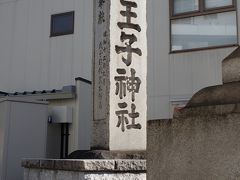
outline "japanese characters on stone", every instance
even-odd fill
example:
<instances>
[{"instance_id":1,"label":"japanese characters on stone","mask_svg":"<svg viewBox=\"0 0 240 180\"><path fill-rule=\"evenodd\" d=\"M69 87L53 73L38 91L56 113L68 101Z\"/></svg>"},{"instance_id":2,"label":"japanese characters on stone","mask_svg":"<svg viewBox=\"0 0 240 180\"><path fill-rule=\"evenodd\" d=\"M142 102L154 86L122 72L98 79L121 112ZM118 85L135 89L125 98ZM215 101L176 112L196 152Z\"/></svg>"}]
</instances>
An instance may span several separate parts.
<instances>
[{"instance_id":1,"label":"japanese characters on stone","mask_svg":"<svg viewBox=\"0 0 240 180\"><path fill-rule=\"evenodd\" d=\"M95 45L96 51L95 49L96 61L95 60L96 64L95 63L96 72L94 73L98 74L95 78L95 90L97 91L93 91L98 98L95 103L95 108L99 109L96 114L99 119L103 118L104 116L105 111L104 111L106 104L107 100L106 96L107 88L107 77L109 73L109 63L108 52L109 42L108 38L109 34L105 28L104 28L107 22L106 15L106 0L97 0L96 3L97 8L96 15L96 24L98 28L97 36L97 40Z\"/></svg>"},{"instance_id":2,"label":"japanese characters on stone","mask_svg":"<svg viewBox=\"0 0 240 180\"><path fill-rule=\"evenodd\" d=\"M105 14L103 8L103 6L105 2L105 0L99 0L98 2L98 6L100 10L98 14L98 24L101 24L105 22Z\"/></svg>"},{"instance_id":3,"label":"japanese characters on stone","mask_svg":"<svg viewBox=\"0 0 240 180\"><path fill-rule=\"evenodd\" d=\"M107 47L108 46L107 41L107 33L106 30L103 34L102 39L99 43L98 46L98 59L99 57L97 73L99 74L98 79L99 84L98 89L98 96L100 100L98 103L98 108L101 109L103 108L102 101L103 103L104 93L105 89L104 89L106 86L106 79L107 75L108 63L106 55Z\"/></svg>"},{"instance_id":4,"label":"japanese characters on stone","mask_svg":"<svg viewBox=\"0 0 240 180\"><path fill-rule=\"evenodd\" d=\"M115 48L116 53L121 56L122 62L125 68L119 68L115 70L117 74L114 79L116 87L115 94L119 99L118 108L120 109L115 112L118 120L116 126L124 132L131 129L141 129L142 125L138 121L140 114L137 109L135 102L136 96L139 92L141 87L141 79L136 76L137 73L135 68L131 66L133 61L138 61L138 59L133 59L133 54L136 54L138 56L142 56L142 52L140 48L136 47L136 43L138 39L136 32L141 32L141 28L139 24L132 23L132 18L136 18L138 17L134 10L138 7L137 2L133 1L119 0L124 10L120 11L120 15L124 17L126 21L122 22L117 22L117 26L121 31L121 36L119 37L123 45L116 45ZM126 98L127 94L131 96L131 100L129 103ZM128 33L130 29L131 33ZM130 74L129 76L126 74ZM131 109L130 111L127 109ZM128 30L128 32L125 31Z\"/></svg>"}]
</instances>

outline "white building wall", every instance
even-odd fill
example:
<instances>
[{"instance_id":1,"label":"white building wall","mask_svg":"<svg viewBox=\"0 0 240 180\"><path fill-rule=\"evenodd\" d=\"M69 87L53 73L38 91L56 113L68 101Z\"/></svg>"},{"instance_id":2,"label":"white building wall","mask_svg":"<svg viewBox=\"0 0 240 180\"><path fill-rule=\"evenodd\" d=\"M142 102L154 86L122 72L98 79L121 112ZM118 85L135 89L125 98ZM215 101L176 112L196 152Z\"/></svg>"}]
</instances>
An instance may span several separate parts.
<instances>
[{"instance_id":1,"label":"white building wall","mask_svg":"<svg viewBox=\"0 0 240 180\"><path fill-rule=\"evenodd\" d=\"M0 5L0 60L1 64L0 69L0 90L9 92L29 90L48 89L58 89L65 85L74 84L74 78L80 76L87 79L91 79L92 44L92 0L14 0L2 1ZM50 38L50 18L52 14L65 12L75 10L75 34Z\"/></svg>"},{"instance_id":2,"label":"white building wall","mask_svg":"<svg viewBox=\"0 0 240 180\"><path fill-rule=\"evenodd\" d=\"M69 85L74 84L74 78L79 76L91 80L92 76L91 72L92 52L92 5L93 0L0 0L0 73L0 91L12 92L17 91L48 89L58 89L65 85ZM169 54L169 0L147 0L148 6L148 52L149 56L148 61L148 119L170 118L172 113L172 101L190 98L195 92L204 87L221 83L221 60L233 50L233 48L229 48L174 54ZM50 18L51 14L71 11L75 10L75 31L73 35L54 37L50 38Z\"/></svg>"},{"instance_id":3,"label":"white building wall","mask_svg":"<svg viewBox=\"0 0 240 180\"><path fill-rule=\"evenodd\" d=\"M167 117L169 116L169 94L170 90L169 77L169 25L168 13L169 15L168 6L168 1L164 0L148 0L147 18L148 22L148 119L155 119Z\"/></svg>"}]
</instances>

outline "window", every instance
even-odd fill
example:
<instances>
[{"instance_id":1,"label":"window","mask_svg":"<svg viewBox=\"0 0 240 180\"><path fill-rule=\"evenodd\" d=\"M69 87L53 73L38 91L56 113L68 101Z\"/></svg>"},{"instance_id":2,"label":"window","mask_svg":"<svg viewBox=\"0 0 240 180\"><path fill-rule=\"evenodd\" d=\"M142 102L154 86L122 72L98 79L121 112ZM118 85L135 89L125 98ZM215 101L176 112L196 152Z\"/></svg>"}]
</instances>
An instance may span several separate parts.
<instances>
[{"instance_id":1,"label":"window","mask_svg":"<svg viewBox=\"0 0 240 180\"><path fill-rule=\"evenodd\" d=\"M55 14L51 16L51 33L50 35L51 37L64 35L73 34L74 32L74 13L73 11L71 12L63 13L59 14Z\"/></svg>"},{"instance_id":2,"label":"window","mask_svg":"<svg viewBox=\"0 0 240 180\"><path fill-rule=\"evenodd\" d=\"M171 0L171 12L170 16L171 28L171 52L194 50L209 48L238 45L237 27L236 4L236 0Z\"/></svg>"},{"instance_id":3,"label":"window","mask_svg":"<svg viewBox=\"0 0 240 180\"><path fill-rule=\"evenodd\" d=\"M197 11L199 7L199 1L197 0L175 0L174 3L174 14L176 14L188 12Z\"/></svg>"},{"instance_id":4,"label":"window","mask_svg":"<svg viewBox=\"0 0 240 180\"><path fill-rule=\"evenodd\" d=\"M206 8L214 8L221 7L232 6L233 4L233 0L206 0L205 4L206 6Z\"/></svg>"}]
</instances>

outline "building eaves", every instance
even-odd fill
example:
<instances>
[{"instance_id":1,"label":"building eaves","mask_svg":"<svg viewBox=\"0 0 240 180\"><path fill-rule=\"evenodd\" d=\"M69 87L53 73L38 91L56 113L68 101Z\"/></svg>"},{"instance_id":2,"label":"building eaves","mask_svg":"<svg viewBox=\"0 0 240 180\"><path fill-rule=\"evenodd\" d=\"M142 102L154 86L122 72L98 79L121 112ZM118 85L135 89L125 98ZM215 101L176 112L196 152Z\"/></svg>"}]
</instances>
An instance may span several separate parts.
<instances>
[{"instance_id":1,"label":"building eaves","mask_svg":"<svg viewBox=\"0 0 240 180\"><path fill-rule=\"evenodd\" d=\"M31 91L17 92L11 93L1 92L0 90L0 98L8 96L9 97L13 97L24 98L30 100L49 100L66 99L72 99L76 97L76 87L74 86L65 86L60 90L53 89L51 90Z\"/></svg>"}]
</instances>

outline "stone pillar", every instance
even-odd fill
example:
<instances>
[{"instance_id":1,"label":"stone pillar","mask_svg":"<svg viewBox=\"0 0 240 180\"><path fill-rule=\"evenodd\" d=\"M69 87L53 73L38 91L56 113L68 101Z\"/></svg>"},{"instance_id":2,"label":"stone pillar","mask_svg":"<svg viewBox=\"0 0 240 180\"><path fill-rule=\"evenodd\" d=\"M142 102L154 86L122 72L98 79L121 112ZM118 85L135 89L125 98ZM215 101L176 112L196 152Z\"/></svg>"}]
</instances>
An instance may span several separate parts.
<instances>
[{"instance_id":1,"label":"stone pillar","mask_svg":"<svg viewBox=\"0 0 240 180\"><path fill-rule=\"evenodd\" d=\"M93 123L92 149L101 149L117 151L142 150L146 149L147 94L146 89L147 61L147 44L146 31L147 27L146 18L146 0L95 0L94 14L94 54L93 77L94 114Z\"/></svg>"}]
</instances>

